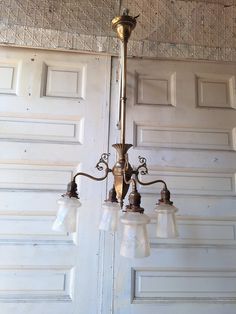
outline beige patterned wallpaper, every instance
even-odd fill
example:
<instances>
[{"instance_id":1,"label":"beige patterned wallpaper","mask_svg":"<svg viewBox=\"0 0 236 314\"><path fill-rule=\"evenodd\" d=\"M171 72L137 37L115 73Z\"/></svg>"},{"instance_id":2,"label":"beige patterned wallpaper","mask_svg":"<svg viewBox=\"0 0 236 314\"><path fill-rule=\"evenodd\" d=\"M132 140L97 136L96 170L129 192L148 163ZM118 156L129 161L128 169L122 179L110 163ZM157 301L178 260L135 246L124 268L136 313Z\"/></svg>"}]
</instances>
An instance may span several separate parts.
<instances>
[{"instance_id":1,"label":"beige patterned wallpaper","mask_svg":"<svg viewBox=\"0 0 236 314\"><path fill-rule=\"evenodd\" d=\"M102 52L107 52L111 54L117 54L119 50L119 44L110 26L111 19L120 12L120 8L129 7L131 16L140 14L137 26L130 41L129 48L129 55L149 57L184 58L214 60L236 61L236 0L157 0L26 0L0 0L0 44L55 49L63 49Z\"/></svg>"}]
</instances>

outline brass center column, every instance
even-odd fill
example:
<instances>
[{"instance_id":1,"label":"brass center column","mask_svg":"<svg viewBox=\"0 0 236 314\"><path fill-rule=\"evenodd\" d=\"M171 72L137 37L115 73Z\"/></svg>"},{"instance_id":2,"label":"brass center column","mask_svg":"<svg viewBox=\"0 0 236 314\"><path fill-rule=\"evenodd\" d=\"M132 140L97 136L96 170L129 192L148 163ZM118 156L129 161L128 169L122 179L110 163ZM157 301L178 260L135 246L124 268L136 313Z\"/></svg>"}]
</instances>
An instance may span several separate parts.
<instances>
[{"instance_id":1,"label":"brass center column","mask_svg":"<svg viewBox=\"0 0 236 314\"><path fill-rule=\"evenodd\" d=\"M122 145L123 154L125 154L125 145L126 117L126 88L127 66L127 44L132 31L136 25L136 19L128 15L128 11L126 8L123 12L123 15L116 17L112 20L112 26L114 31L116 31L118 37L121 41L121 96L120 100L121 108L121 119L120 142Z\"/></svg>"},{"instance_id":2,"label":"brass center column","mask_svg":"<svg viewBox=\"0 0 236 314\"><path fill-rule=\"evenodd\" d=\"M127 60L127 44L132 31L136 25L136 19L128 15L128 10L123 10L123 15L116 17L112 20L112 26L114 31L116 31L117 35L121 42L121 83L120 110L121 114L120 121L120 143L112 145L117 151L117 159L115 164L112 170L114 177L114 184L116 192L117 198L122 208L123 205L123 200L129 188L129 184L126 183L124 179L124 174L128 182L131 177L133 172L132 168L128 162L127 151L133 145L129 144L126 144L125 138L126 124L126 94Z\"/></svg>"}]
</instances>

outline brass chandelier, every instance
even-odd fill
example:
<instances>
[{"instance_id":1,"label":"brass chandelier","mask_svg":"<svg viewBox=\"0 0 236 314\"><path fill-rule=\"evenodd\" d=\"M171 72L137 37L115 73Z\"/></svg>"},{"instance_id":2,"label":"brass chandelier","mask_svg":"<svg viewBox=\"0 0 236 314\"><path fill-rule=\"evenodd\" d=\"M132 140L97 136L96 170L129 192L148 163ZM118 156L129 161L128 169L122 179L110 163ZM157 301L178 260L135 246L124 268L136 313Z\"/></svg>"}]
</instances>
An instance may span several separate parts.
<instances>
[{"instance_id":1,"label":"brass chandelier","mask_svg":"<svg viewBox=\"0 0 236 314\"><path fill-rule=\"evenodd\" d=\"M97 170L104 171L103 177L95 177L82 171L75 174L72 181L68 184L67 191L58 202L59 208L56 219L53 225L53 230L58 231L62 230L70 233L76 231L76 217L77 209L80 205L77 189L76 178L79 176L84 176L96 181L101 181L106 179L111 172L115 180L113 186L109 193L109 198L103 203L103 212L99 228L100 230L111 231L116 231L118 222L118 215L120 208L124 212L119 220L124 225L120 253L122 256L134 258L138 258L145 257L150 255L150 248L147 233L147 225L151 219L144 213L144 209L141 206L141 196L137 189L137 184L146 186L158 183L162 183L161 197L155 207L157 221L156 232L156 236L162 238L173 238L178 236L175 214L177 210L170 200L170 193L164 180L157 180L149 182L141 182L140 175L146 175L148 171L145 157L139 157L139 161L140 165L135 169L130 165L128 158L128 150L133 146L125 142L126 118L126 91L127 69L127 45L131 34L136 25L136 21L137 17L130 16L126 8L122 15L115 17L112 21L112 28L116 32L121 44L121 84L120 107L121 118L120 119L120 142L112 145L115 149L117 154L117 158L113 168L109 168L108 161L109 154L103 153L99 161L96 166ZM126 207L122 205L130 187L131 189L128 199L129 203Z\"/></svg>"}]
</instances>

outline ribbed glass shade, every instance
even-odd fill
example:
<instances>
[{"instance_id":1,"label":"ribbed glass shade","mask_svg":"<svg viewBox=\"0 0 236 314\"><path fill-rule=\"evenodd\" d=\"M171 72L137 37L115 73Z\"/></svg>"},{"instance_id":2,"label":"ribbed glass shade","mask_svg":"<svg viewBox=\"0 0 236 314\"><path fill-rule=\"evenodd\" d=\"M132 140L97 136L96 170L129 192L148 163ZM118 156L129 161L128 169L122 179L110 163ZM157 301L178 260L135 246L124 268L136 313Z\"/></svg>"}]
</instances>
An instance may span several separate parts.
<instances>
[{"instance_id":1,"label":"ribbed glass shade","mask_svg":"<svg viewBox=\"0 0 236 314\"><path fill-rule=\"evenodd\" d=\"M121 221L124 225L123 234L121 245L120 254L125 257L134 258L140 258L145 257L150 255L150 247L148 238L147 233L147 229L146 225L150 222L150 218L147 215L135 212L127 212L121 217Z\"/></svg>"},{"instance_id":2,"label":"ribbed glass shade","mask_svg":"<svg viewBox=\"0 0 236 314\"><path fill-rule=\"evenodd\" d=\"M117 230L118 220L118 215L120 208L119 204L117 202L105 201L102 206L103 210L102 217L99 225L99 229L102 230L107 231L111 231L113 232Z\"/></svg>"},{"instance_id":3,"label":"ribbed glass shade","mask_svg":"<svg viewBox=\"0 0 236 314\"><path fill-rule=\"evenodd\" d=\"M53 224L52 229L55 231L60 231L65 232L72 233L76 231L76 221L77 209L81 204L77 198L67 196L63 196L58 200L59 208L58 213L57 211L57 216Z\"/></svg>"},{"instance_id":4,"label":"ribbed glass shade","mask_svg":"<svg viewBox=\"0 0 236 314\"><path fill-rule=\"evenodd\" d=\"M161 205L156 205L155 210L157 213L157 223L156 236L160 238L176 238L178 235L175 213L177 212L177 208L175 206L167 204L159 204Z\"/></svg>"}]
</instances>

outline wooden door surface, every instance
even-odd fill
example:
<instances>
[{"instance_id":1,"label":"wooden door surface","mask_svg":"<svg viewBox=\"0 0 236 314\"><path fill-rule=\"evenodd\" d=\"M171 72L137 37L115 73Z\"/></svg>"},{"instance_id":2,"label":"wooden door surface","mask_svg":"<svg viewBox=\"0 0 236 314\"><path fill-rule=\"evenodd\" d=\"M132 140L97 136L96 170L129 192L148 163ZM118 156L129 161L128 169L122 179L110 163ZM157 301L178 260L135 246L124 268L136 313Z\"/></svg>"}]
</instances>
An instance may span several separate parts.
<instances>
[{"instance_id":1,"label":"wooden door surface","mask_svg":"<svg viewBox=\"0 0 236 314\"><path fill-rule=\"evenodd\" d=\"M100 255L104 251L99 249L101 243L98 228L101 204L104 197L104 185L90 181L84 178L78 181L82 205L79 210L77 232L71 235L52 231L51 226L57 210L57 200L65 190L67 184L78 169L97 175L95 166L102 152L107 150L107 126L110 64L109 57L93 55L0 47L0 139L1 143L0 158L0 300L0 314L58 314L97 313L100 308L99 293Z\"/></svg>"},{"instance_id":2,"label":"wooden door surface","mask_svg":"<svg viewBox=\"0 0 236 314\"><path fill-rule=\"evenodd\" d=\"M151 247L151 256L147 258L130 260L120 256L118 250L121 234L121 229L116 239L112 242L115 247L113 283L114 293L113 312L117 314L135 314L148 313L171 314L199 313L230 314L236 313L236 253L235 246L236 208L235 173L236 169L235 138L236 115L235 80L236 69L234 64L208 62L194 62L130 59L128 63L127 142L134 146L130 151L130 163L138 166L138 156L146 157L149 168L149 174L141 177L143 181L150 181L159 178L166 180L175 205L179 208L178 217L179 239L162 240L155 238L155 222L154 205L158 201L161 185L139 187L142 197L142 204L146 211L152 218L149 228ZM115 125L118 119L117 97L119 89L117 79L117 60L113 60L111 126ZM110 142L115 142L118 132L111 127Z\"/></svg>"}]
</instances>

